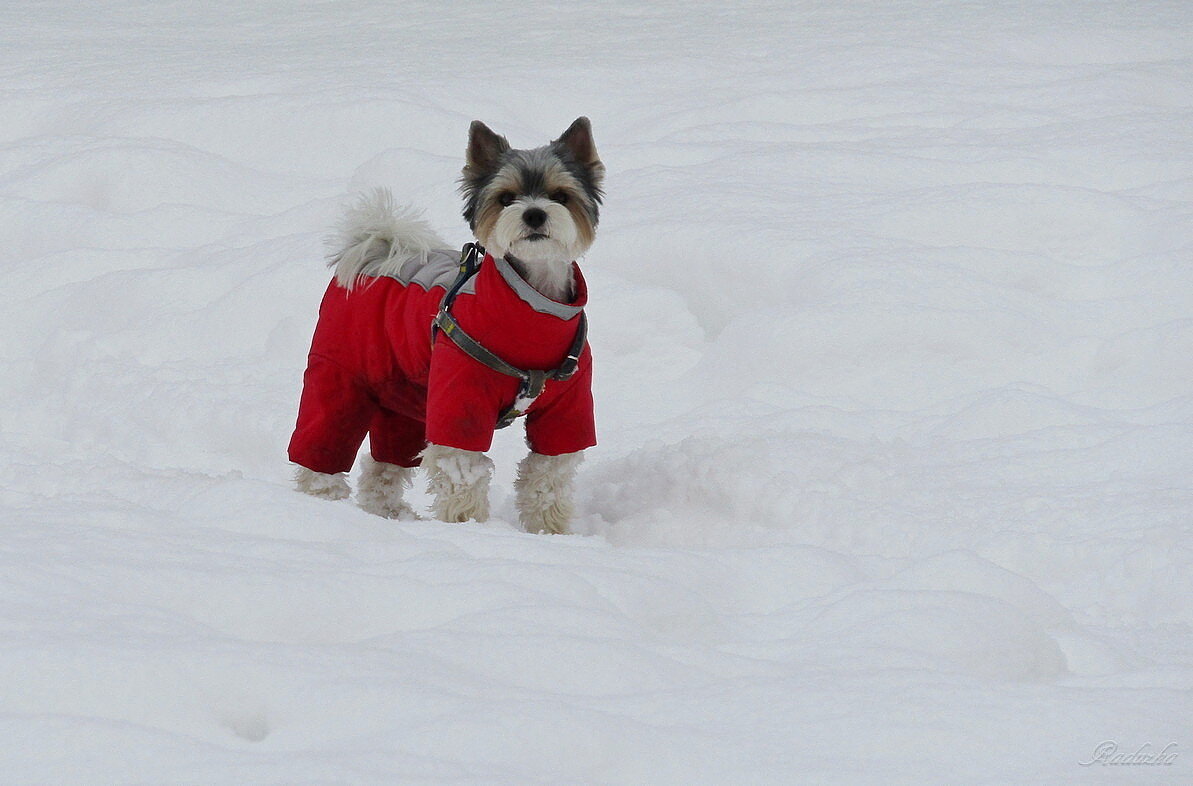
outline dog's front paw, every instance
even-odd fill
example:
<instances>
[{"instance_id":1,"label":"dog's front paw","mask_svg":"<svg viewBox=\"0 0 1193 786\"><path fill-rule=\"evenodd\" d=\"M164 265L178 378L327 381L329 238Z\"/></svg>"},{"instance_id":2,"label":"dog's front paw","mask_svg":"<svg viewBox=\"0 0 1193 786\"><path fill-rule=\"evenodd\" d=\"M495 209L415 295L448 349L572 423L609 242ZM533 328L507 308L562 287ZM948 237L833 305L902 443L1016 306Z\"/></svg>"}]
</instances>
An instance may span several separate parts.
<instances>
[{"instance_id":1,"label":"dog's front paw","mask_svg":"<svg viewBox=\"0 0 1193 786\"><path fill-rule=\"evenodd\" d=\"M570 523L573 512L571 504L555 505L553 509L520 514L520 521L526 532L534 534L570 534Z\"/></svg>"},{"instance_id":2,"label":"dog's front paw","mask_svg":"<svg viewBox=\"0 0 1193 786\"><path fill-rule=\"evenodd\" d=\"M320 473L300 466L294 476L296 489L309 495L328 500L339 500L346 499L350 493L349 485L343 473L333 474Z\"/></svg>"},{"instance_id":3,"label":"dog's front paw","mask_svg":"<svg viewBox=\"0 0 1193 786\"><path fill-rule=\"evenodd\" d=\"M539 533L568 534L570 530L570 523L574 510L572 499L575 472L582 460L582 452L555 456L542 455L531 452L519 465L517 478L515 482L516 502L522 525L528 532Z\"/></svg>"},{"instance_id":4,"label":"dog's front paw","mask_svg":"<svg viewBox=\"0 0 1193 786\"><path fill-rule=\"evenodd\" d=\"M432 509L436 517L444 522L487 521L489 513L488 493L493 464L483 453L437 445L430 445L421 453L422 465L428 474L428 488L435 498Z\"/></svg>"}]
</instances>

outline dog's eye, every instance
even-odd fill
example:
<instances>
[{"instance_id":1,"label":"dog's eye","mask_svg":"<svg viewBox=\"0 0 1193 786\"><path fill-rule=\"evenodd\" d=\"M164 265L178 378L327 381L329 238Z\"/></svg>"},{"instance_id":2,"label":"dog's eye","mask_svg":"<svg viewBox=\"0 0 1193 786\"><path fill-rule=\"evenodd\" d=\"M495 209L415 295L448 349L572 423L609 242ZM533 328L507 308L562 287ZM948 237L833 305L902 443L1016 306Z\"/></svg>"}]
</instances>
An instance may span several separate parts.
<instances>
[{"instance_id":1,"label":"dog's eye","mask_svg":"<svg viewBox=\"0 0 1193 786\"><path fill-rule=\"evenodd\" d=\"M513 192L505 191L500 194L499 199L499 203L504 207L510 206L516 200L516 196Z\"/></svg>"},{"instance_id":2,"label":"dog's eye","mask_svg":"<svg viewBox=\"0 0 1193 786\"><path fill-rule=\"evenodd\" d=\"M567 204L569 198L567 192L562 190L557 190L550 195L551 200L560 204L563 205Z\"/></svg>"}]
</instances>

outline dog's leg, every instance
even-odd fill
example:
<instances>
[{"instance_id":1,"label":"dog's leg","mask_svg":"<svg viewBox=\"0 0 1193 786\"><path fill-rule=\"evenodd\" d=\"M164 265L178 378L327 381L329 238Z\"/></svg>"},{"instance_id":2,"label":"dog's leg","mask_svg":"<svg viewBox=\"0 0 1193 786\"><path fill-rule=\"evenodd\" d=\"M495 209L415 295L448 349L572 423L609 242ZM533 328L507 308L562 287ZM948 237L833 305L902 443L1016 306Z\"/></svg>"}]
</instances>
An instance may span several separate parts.
<instances>
[{"instance_id":1,"label":"dog's leg","mask_svg":"<svg viewBox=\"0 0 1193 786\"><path fill-rule=\"evenodd\" d=\"M297 490L323 499L332 500L346 499L350 493L349 487L344 473L328 474L318 472L299 466L295 474L294 479Z\"/></svg>"},{"instance_id":2,"label":"dog's leg","mask_svg":"<svg viewBox=\"0 0 1193 786\"><path fill-rule=\"evenodd\" d=\"M489 513L488 494L493 465L492 461L484 453L431 444L421 453L422 465L428 473L428 488L435 498L432 508L437 518L446 522L461 522L469 520L486 521Z\"/></svg>"},{"instance_id":3,"label":"dog's leg","mask_svg":"<svg viewBox=\"0 0 1193 786\"><path fill-rule=\"evenodd\" d=\"M414 469L397 465L377 461L369 455L362 458L362 470L357 482L357 504L367 512L390 519L417 519L418 515L414 510L403 498L403 491L411 486Z\"/></svg>"},{"instance_id":4,"label":"dog's leg","mask_svg":"<svg viewBox=\"0 0 1193 786\"><path fill-rule=\"evenodd\" d=\"M582 452L553 456L543 455L531 452L519 464L517 478L515 482L516 502L522 524L528 532L556 533L565 534L569 532L569 525L574 509L572 498L575 473L583 458Z\"/></svg>"}]
</instances>

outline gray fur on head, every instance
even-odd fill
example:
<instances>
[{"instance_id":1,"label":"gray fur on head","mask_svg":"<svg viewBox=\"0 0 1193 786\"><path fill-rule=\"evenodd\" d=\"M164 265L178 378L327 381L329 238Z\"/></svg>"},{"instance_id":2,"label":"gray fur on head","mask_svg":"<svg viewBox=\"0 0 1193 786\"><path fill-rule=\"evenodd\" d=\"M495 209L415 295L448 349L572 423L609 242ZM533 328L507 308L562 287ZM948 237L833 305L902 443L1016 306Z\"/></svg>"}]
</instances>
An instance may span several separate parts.
<instances>
[{"instance_id":1,"label":"gray fur on head","mask_svg":"<svg viewBox=\"0 0 1193 786\"><path fill-rule=\"evenodd\" d=\"M524 195L543 196L541 175L550 163L555 162L571 174L585 196L585 211L593 228L599 222L599 207L603 198L602 185L605 169L598 156L592 134L591 123L587 117L578 117L559 138L542 147L531 149L512 149L505 137L495 133L479 120L473 121L470 127L465 166L460 181L460 189L465 201L463 216L475 232L479 212L488 187L502 168L513 165L523 177Z\"/></svg>"}]
</instances>

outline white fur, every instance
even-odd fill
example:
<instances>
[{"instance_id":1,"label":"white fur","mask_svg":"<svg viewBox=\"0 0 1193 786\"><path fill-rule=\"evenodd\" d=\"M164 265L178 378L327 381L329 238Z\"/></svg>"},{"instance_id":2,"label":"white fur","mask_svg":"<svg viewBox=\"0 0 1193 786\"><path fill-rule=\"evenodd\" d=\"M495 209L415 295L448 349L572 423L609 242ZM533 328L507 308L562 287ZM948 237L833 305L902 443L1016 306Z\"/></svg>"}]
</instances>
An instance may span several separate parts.
<instances>
[{"instance_id":1,"label":"white fur","mask_svg":"<svg viewBox=\"0 0 1193 786\"><path fill-rule=\"evenodd\" d=\"M588 249L580 242L573 217L566 207L549 199L518 199L503 210L488 241L487 249L495 256L511 255L524 264L527 282L546 297L562 302L570 301L574 288L572 263ZM523 214L531 208L540 208L547 213L547 221L539 229L532 229L523 222ZM546 238L534 240L527 239L529 234L542 233Z\"/></svg>"},{"instance_id":2,"label":"white fur","mask_svg":"<svg viewBox=\"0 0 1193 786\"><path fill-rule=\"evenodd\" d=\"M396 207L390 189L379 187L370 192L361 195L356 204L347 209L336 234L328 240L329 263L335 267L335 277L341 286L351 290L363 276L394 276L408 260L425 259L430 250L449 247L422 218L422 213L409 206Z\"/></svg>"},{"instance_id":3,"label":"white fur","mask_svg":"<svg viewBox=\"0 0 1193 786\"><path fill-rule=\"evenodd\" d=\"M365 456L362 461L362 470L357 483L357 504L367 512L390 519L419 519L418 514L414 510L403 498L404 491L411 486L414 469L377 461L370 456Z\"/></svg>"},{"instance_id":4,"label":"white fur","mask_svg":"<svg viewBox=\"0 0 1193 786\"><path fill-rule=\"evenodd\" d=\"M428 489L435 497L432 508L437 518L445 522L486 521L489 515L488 494L494 462L481 452L471 451L431 444L421 453L422 465L428 473Z\"/></svg>"},{"instance_id":5,"label":"white fur","mask_svg":"<svg viewBox=\"0 0 1193 786\"><path fill-rule=\"evenodd\" d=\"M566 534L574 511L572 499L574 476L583 459L582 452L553 456L547 456L531 452L519 465L517 478L515 482L516 502L522 524L528 532L536 533L540 532Z\"/></svg>"},{"instance_id":6,"label":"white fur","mask_svg":"<svg viewBox=\"0 0 1193 786\"><path fill-rule=\"evenodd\" d=\"M573 299L575 290L573 266L570 260L549 259L543 260L527 259L517 254L512 254L517 260L522 261L526 280L532 287L545 296L557 302L568 303ZM528 245L525 243L515 244L515 248Z\"/></svg>"},{"instance_id":7,"label":"white fur","mask_svg":"<svg viewBox=\"0 0 1193 786\"><path fill-rule=\"evenodd\" d=\"M294 477L295 483L298 490L316 497L329 500L337 500L346 499L351 492L344 473L331 474L321 473L299 466Z\"/></svg>"}]
</instances>

